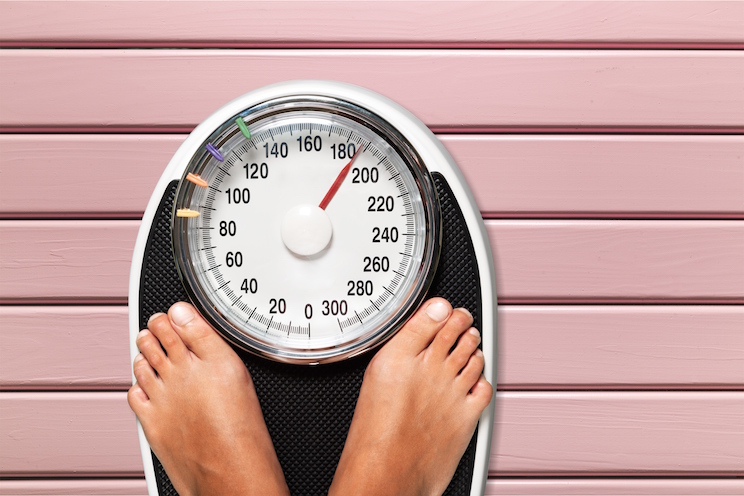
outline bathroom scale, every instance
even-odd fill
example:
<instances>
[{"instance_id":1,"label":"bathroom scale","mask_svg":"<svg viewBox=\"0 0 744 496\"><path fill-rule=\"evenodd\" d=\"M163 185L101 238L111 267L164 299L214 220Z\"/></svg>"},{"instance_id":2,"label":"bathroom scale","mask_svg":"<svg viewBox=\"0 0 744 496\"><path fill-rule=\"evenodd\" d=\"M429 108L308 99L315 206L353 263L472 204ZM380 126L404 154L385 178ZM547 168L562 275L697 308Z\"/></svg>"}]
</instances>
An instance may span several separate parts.
<instances>
[{"instance_id":1,"label":"bathroom scale","mask_svg":"<svg viewBox=\"0 0 744 496\"><path fill-rule=\"evenodd\" d=\"M481 334L485 377L495 387L496 292L493 262L486 229L472 195L455 162L437 138L418 118L390 99L361 87L333 81L291 81L258 89L231 101L199 124L178 149L159 180L142 219L133 257L129 291L130 350L132 359L137 355L136 336L155 312L165 312L177 301L190 301L241 357L252 376L265 420L292 495L326 495L344 445L367 364L381 346L394 335L427 297L441 296L470 311ZM494 400L486 409L445 495L483 495L487 478L494 409ZM149 495L177 495L138 425Z\"/></svg>"}]
</instances>

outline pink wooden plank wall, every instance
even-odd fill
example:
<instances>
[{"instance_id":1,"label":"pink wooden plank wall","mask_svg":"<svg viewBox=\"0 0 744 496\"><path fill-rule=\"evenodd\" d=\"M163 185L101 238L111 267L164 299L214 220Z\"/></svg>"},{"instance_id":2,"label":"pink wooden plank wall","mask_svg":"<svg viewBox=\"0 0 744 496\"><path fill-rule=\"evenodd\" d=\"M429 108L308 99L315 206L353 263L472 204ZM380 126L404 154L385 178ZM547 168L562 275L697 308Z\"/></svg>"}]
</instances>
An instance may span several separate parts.
<instances>
[{"instance_id":1,"label":"pink wooden plank wall","mask_svg":"<svg viewBox=\"0 0 744 496\"><path fill-rule=\"evenodd\" d=\"M146 494L133 419L124 399L130 376L125 303L130 258L139 219L158 176L187 131L224 102L248 90L274 81L311 77L357 82L398 100L437 131L471 183L491 237L498 280L498 397L488 495L643 495L744 494L744 1L514 0L499 2L296 2L239 1L63 2L8 0L0 3L0 278L0 495Z\"/></svg>"},{"instance_id":2,"label":"pink wooden plank wall","mask_svg":"<svg viewBox=\"0 0 744 496\"><path fill-rule=\"evenodd\" d=\"M439 135L458 163L472 187L480 209L486 217L565 217L744 218L744 138L740 136L703 135L683 136L653 135L450 135ZM108 134L7 134L0 137L0 213L9 217L46 217L95 216L138 218L142 213L164 166L186 135ZM35 188L16 188L11 185L26 184L33 179ZM50 163L64 174L48 174Z\"/></svg>"}]
</instances>

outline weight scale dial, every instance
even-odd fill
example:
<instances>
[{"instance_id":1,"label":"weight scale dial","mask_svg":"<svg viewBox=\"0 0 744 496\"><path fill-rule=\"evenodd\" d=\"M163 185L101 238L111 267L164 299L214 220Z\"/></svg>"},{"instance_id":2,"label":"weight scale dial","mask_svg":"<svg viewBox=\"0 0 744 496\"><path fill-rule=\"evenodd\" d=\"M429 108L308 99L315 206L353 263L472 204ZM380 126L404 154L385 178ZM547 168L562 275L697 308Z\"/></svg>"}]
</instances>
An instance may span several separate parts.
<instances>
[{"instance_id":1,"label":"weight scale dial","mask_svg":"<svg viewBox=\"0 0 744 496\"><path fill-rule=\"evenodd\" d=\"M439 203L430 175L416 151L399 131L379 116L351 102L325 96L298 95L273 99L226 117L190 157L176 194L172 227L172 238L177 268L188 293L206 319L233 344L276 361L304 364L315 364L345 359L373 348L393 335L421 303L435 273L441 242Z\"/></svg>"}]
</instances>

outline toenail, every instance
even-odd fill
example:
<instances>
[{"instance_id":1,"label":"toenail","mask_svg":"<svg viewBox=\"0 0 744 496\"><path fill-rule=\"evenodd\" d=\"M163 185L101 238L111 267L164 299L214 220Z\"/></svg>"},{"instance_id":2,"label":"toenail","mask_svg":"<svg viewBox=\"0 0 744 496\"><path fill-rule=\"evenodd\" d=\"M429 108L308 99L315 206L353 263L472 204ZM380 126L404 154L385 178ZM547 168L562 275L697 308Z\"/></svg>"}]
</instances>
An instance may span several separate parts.
<instances>
[{"instance_id":1,"label":"toenail","mask_svg":"<svg viewBox=\"0 0 744 496\"><path fill-rule=\"evenodd\" d=\"M449 310L448 305L441 301L436 301L429 304L426 309L426 313L430 318L436 322L441 322L445 320L449 314Z\"/></svg>"},{"instance_id":2,"label":"toenail","mask_svg":"<svg viewBox=\"0 0 744 496\"><path fill-rule=\"evenodd\" d=\"M139 362L144 359L143 355L141 353L134 357L133 363L135 364Z\"/></svg>"},{"instance_id":3,"label":"toenail","mask_svg":"<svg viewBox=\"0 0 744 496\"><path fill-rule=\"evenodd\" d=\"M457 309L464 313L472 319L473 318L472 315L466 308L461 307Z\"/></svg>"},{"instance_id":4,"label":"toenail","mask_svg":"<svg viewBox=\"0 0 744 496\"><path fill-rule=\"evenodd\" d=\"M482 351L483 350L477 349L476 350L474 353L475 356L479 357L483 357L484 355Z\"/></svg>"},{"instance_id":5,"label":"toenail","mask_svg":"<svg viewBox=\"0 0 744 496\"><path fill-rule=\"evenodd\" d=\"M472 335L480 339L480 334L478 330L474 328L471 328L469 331Z\"/></svg>"},{"instance_id":6,"label":"toenail","mask_svg":"<svg viewBox=\"0 0 744 496\"><path fill-rule=\"evenodd\" d=\"M159 312L154 314L149 318L148 323L148 324L154 319L162 315L165 315L161 312Z\"/></svg>"},{"instance_id":7,"label":"toenail","mask_svg":"<svg viewBox=\"0 0 744 496\"><path fill-rule=\"evenodd\" d=\"M180 303L173 306L170 311L170 315L174 323L179 326L183 326L187 324L193 320L195 316L194 312L190 306L184 303Z\"/></svg>"}]
</instances>

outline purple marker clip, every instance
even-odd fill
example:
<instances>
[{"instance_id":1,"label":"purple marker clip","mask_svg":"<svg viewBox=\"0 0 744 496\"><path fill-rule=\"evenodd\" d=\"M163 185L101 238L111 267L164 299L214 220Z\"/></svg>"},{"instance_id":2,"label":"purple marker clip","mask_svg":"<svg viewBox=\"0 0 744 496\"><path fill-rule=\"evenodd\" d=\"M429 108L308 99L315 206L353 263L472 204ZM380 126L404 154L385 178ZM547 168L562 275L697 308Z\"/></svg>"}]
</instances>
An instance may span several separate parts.
<instances>
[{"instance_id":1,"label":"purple marker clip","mask_svg":"<svg viewBox=\"0 0 744 496\"><path fill-rule=\"evenodd\" d=\"M220 152L210 143L207 143L205 147L208 152L216 159L221 162L224 162L224 158Z\"/></svg>"}]
</instances>

